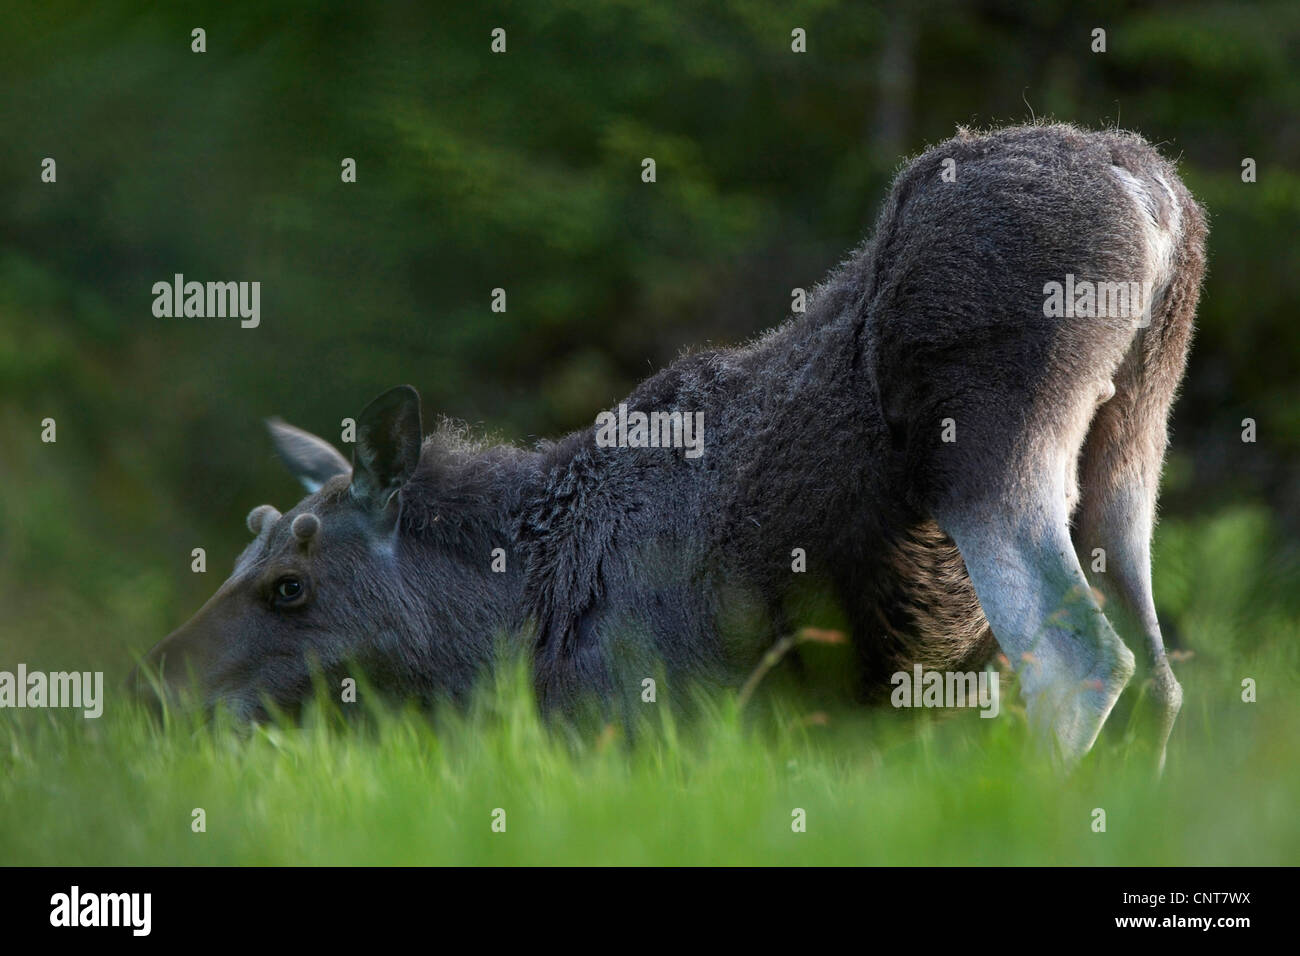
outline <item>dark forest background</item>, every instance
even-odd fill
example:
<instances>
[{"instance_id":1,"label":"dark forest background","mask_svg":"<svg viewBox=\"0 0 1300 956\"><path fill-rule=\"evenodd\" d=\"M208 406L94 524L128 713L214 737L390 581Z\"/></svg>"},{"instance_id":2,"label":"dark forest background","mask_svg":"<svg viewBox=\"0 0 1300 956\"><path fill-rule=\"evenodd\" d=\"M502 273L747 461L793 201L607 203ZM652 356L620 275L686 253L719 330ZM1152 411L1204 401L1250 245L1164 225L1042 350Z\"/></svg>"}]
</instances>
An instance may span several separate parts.
<instances>
[{"instance_id":1,"label":"dark forest background","mask_svg":"<svg viewBox=\"0 0 1300 956\"><path fill-rule=\"evenodd\" d=\"M300 492L274 458L260 420L274 413L337 441L340 422L388 386L409 381L423 393L427 418L443 414L524 443L579 427L689 345L738 343L783 320L794 286L810 288L868 231L899 162L956 129L1044 118L1135 129L1161 145L1210 214L1210 264L1190 371L1177 411L1163 507L1168 528L1183 536L1223 535L1222 562L1246 563L1248 588L1294 592L1294 541L1300 525L1300 250L1300 3L917 2L897 6L827 2L552 2L149 5L108 2L4 4L0 45L0 665L90 666L85 654L114 669L181 622L214 590L245 540L244 514L263 501L287 508ZM236 319L155 319L151 286L180 272L190 279L262 282L261 327L243 330ZM1181 572L1190 603L1219 576L1214 557ZM191 548L207 548L208 574L190 573ZM57 444L40 442L43 418L57 419ZM342 158L357 160L357 183L340 182ZM507 53L489 52L494 27L506 29ZM206 29L207 53L191 53L192 28ZM642 158L656 159L658 182L641 182ZM40 181L43 158L57 160L57 183ZM791 52L793 28L807 31L807 53ZM1242 443L1242 419L1257 421L1258 441ZM495 287L509 296L505 314L489 308ZM1258 182L1242 183L1244 158L1256 160ZM1106 53L1091 52L1096 27L1106 30Z\"/></svg>"}]
</instances>

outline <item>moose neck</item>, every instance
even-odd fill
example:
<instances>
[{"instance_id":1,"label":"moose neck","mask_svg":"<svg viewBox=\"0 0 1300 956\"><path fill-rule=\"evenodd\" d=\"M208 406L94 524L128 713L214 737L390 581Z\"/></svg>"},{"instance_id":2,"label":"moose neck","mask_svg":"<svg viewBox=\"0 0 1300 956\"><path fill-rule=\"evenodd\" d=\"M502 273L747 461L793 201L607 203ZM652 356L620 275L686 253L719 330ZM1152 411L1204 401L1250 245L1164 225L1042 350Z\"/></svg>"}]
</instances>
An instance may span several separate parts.
<instances>
[{"instance_id":1,"label":"moose neck","mask_svg":"<svg viewBox=\"0 0 1300 956\"><path fill-rule=\"evenodd\" d=\"M420 467L404 490L400 560L403 589L413 606L400 610L420 638L403 649L414 683L461 697L493 663L500 639L517 640L522 618L523 564L510 527L534 454L505 446L479 450L460 446L441 433L427 439Z\"/></svg>"}]
</instances>

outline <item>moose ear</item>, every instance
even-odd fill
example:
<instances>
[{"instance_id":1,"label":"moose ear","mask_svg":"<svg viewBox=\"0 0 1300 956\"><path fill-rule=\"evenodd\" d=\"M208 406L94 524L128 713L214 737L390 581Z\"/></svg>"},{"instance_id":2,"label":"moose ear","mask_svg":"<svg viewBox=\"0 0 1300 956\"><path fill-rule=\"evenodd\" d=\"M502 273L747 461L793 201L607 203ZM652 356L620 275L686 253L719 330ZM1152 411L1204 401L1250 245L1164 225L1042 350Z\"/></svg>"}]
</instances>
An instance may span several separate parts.
<instances>
[{"instance_id":1,"label":"moose ear","mask_svg":"<svg viewBox=\"0 0 1300 956\"><path fill-rule=\"evenodd\" d=\"M266 423L276 449L283 461L309 492L315 492L329 479L341 474L347 474L352 468L347 459L330 444L317 436L288 424L277 418L269 418Z\"/></svg>"},{"instance_id":2,"label":"moose ear","mask_svg":"<svg viewBox=\"0 0 1300 956\"><path fill-rule=\"evenodd\" d=\"M420 399L418 392L408 384L388 390L372 401L362 412L358 420L351 489L353 495L376 511L385 511L393 495L413 474L419 462L422 442Z\"/></svg>"}]
</instances>

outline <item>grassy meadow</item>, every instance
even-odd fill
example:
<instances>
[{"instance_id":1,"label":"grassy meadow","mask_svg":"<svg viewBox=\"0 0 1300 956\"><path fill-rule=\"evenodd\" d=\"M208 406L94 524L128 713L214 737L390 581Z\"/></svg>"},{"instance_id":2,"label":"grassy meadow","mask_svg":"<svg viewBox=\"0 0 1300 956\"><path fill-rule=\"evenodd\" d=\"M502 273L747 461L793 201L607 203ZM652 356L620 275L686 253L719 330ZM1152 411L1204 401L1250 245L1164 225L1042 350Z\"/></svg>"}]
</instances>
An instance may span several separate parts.
<instances>
[{"instance_id":1,"label":"grassy meadow","mask_svg":"<svg viewBox=\"0 0 1300 956\"><path fill-rule=\"evenodd\" d=\"M384 711L345 725L317 709L299 725L272 725L247 734L174 716L160 727L108 688L104 717L89 721L65 711L7 712L0 722L0 862L7 864L823 864L1274 865L1300 862L1300 709L1295 568L1268 561L1270 529L1259 513L1241 512L1197 525L1170 523L1162 527L1156 577L1164 616L1182 646L1175 666L1187 694L1163 779L1154 780L1139 677L1126 693L1093 753L1068 777L1055 772L1034 750L1012 686L1004 681L1001 714L854 708L821 690L817 675L847 663L846 647L809 645L802 681L778 666L742 711L735 694L709 697L690 720L675 720L666 701L630 743L617 729L546 728L537 717L522 667L505 667L469 709L427 716ZM1241 701L1241 681L1251 676L1258 686L1255 704ZM1106 811L1106 832L1093 832L1095 808ZM205 810L205 832L192 830L195 807ZM792 830L795 808L805 811L806 831ZM492 829L496 810L504 810L504 833Z\"/></svg>"}]
</instances>

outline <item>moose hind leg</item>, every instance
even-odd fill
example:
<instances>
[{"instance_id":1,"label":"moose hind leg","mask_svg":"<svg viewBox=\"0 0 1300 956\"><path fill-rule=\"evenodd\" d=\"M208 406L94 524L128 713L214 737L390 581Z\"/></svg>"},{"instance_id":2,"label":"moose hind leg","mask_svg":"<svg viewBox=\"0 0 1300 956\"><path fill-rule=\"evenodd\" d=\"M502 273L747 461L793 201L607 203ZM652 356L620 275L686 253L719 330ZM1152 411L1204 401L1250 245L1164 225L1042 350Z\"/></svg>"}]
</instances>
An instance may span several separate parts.
<instances>
[{"instance_id":1,"label":"moose hind leg","mask_svg":"<svg viewBox=\"0 0 1300 956\"><path fill-rule=\"evenodd\" d=\"M1066 765L1072 765L1087 753L1134 670L1134 658L1104 616L1085 577L1069 533L1065 467L1044 467L1028 471L1035 479L1015 493L1005 492L945 505L936 516L957 545L994 636L1018 672L1031 726L1046 746Z\"/></svg>"},{"instance_id":2,"label":"moose hind leg","mask_svg":"<svg viewBox=\"0 0 1300 956\"><path fill-rule=\"evenodd\" d=\"M1140 407L1134 389L1122 386L1119 395L1100 410L1082 455L1082 499L1076 521L1075 539L1082 559L1088 564L1092 580L1107 599L1107 613L1125 635L1140 639L1151 671L1151 695L1156 711L1157 770L1163 770L1167 743L1182 703L1182 690L1170 667L1153 599L1150 550L1160 470L1165 446L1165 419L1169 399Z\"/></svg>"}]
</instances>

